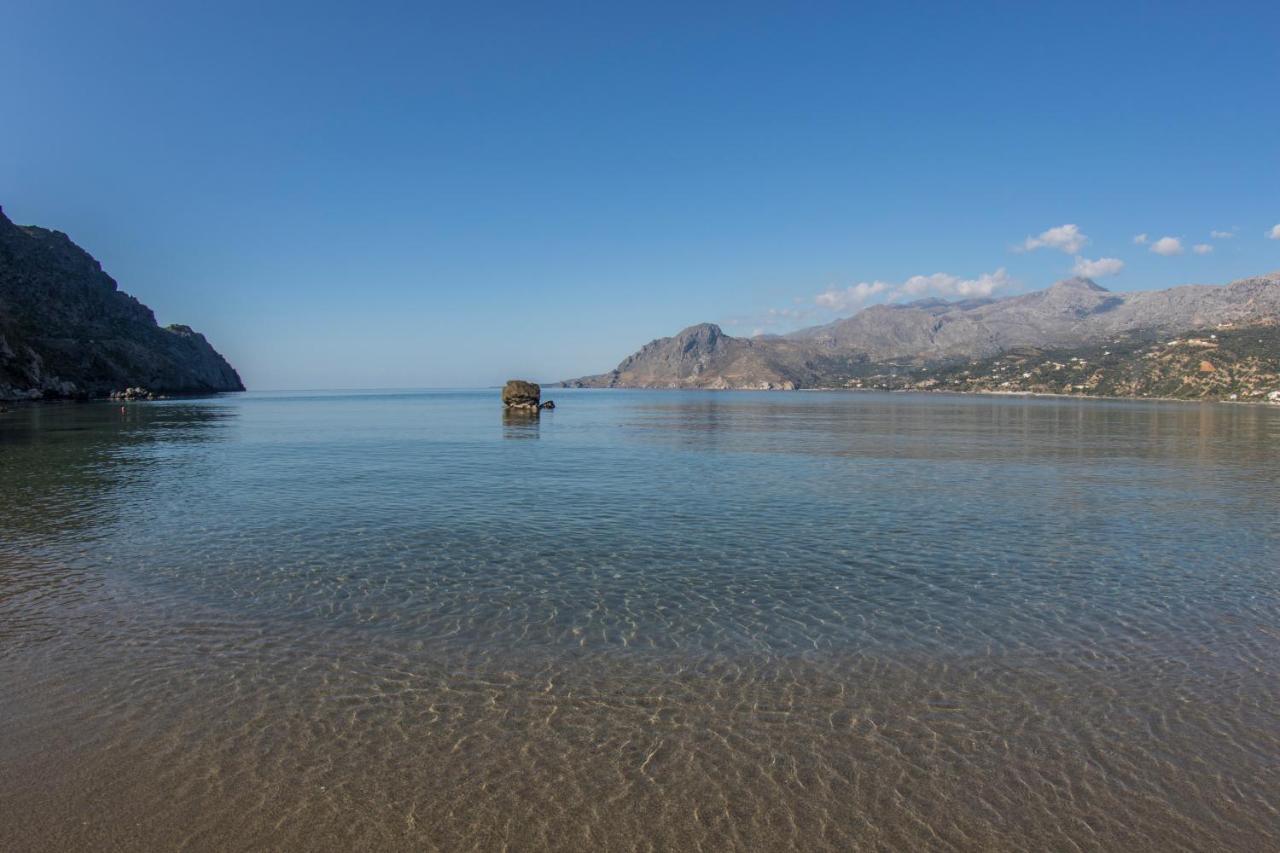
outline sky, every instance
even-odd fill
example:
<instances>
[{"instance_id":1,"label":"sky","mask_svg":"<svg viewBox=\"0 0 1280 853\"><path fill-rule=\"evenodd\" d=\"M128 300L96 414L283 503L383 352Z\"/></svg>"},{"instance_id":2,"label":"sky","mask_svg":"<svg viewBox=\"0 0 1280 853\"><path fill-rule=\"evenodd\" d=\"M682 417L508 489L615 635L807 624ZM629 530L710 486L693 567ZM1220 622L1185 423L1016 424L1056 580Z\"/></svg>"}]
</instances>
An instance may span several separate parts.
<instances>
[{"instance_id":1,"label":"sky","mask_svg":"<svg viewBox=\"0 0 1280 853\"><path fill-rule=\"evenodd\" d=\"M1221 282L1280 269L1280 3L723 3L63 3L5 3L0 32L0 203L11 220L64 230L164 323L184 322L205 333L254 389L485 386L517 375L548 381L608 370L643 343L701 321L718 322L731 334L776 333L845 316L872 302L1026 292L1082 271L1114 291Z\"/></svg>"}]
</instances>

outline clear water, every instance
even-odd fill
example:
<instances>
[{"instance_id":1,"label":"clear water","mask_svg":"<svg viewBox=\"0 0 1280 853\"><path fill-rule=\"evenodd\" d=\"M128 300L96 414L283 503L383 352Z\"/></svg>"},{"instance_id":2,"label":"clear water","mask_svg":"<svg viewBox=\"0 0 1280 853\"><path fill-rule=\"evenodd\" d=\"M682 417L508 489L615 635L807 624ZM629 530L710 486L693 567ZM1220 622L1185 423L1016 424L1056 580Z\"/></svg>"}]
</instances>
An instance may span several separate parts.
<instances>
[{"instance_id":1,"label":"clear water","mask_svg":"<svg viewBox=\"0 0 1280 853\"><path fill-rule=\"evenodd\" d=\"M0 417L0 849L124 849L1280 849L1280 410L1252 407L916 395L556 391L559 409L536 420L504 418L493 390L470 392L253 394L198 401L22 407Z\"/></svg>"}]
</instances>

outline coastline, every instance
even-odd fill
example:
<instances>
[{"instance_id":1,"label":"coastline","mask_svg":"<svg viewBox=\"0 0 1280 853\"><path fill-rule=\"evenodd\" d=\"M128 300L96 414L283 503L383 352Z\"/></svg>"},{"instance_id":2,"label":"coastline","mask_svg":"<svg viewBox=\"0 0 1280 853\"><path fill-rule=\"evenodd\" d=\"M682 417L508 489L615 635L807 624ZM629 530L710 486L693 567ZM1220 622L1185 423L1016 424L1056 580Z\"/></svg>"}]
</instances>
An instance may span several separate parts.
<instances>
[{"instance_id":1,"label":"coastline","mask_svg":"<svg viewBox=\"0 0 1280 853\"><path fill-rule=\"evenodd\" d=\"M915 389L895 389L823 387L784 389L780 388L763 389L753 388L695 388L630 386L605 388L576 388L548 383L545 387L557 387L563 390L582 391L697 391L721 393L821 393L884 394L974 397L1010 397L1100 401L1159 402L1204 405L1221 404L1280 408L1280 403L1263 400L1233 400L1218 398L1183 398L1163 396L1122 396L1023 391L983 391ZM110 397L82 397L0 398L0 413L9 412L25 406L85 404L100 403L137 403L220 398L245 392L223 391L205 392L173 393L150 399L114 399Z\"/></svg>"},{"instance_id":2,"label":"coastline","mask_svg":"<svg viewBox=\"0 0 1280 853\"><path fill-rule=\"evenodd\" d=\"M245 391L191 391L189 392L168 392L149 398L114 398L110 396L53 396L29 397L0 397L0 412L6 407L12 408L26 405L112 403L159 402L169 400L186 400L212 398L243 393Z\"/></svg>"},{"instance_id":3,"label":"coastline","mask_svg":"<svg viewBox=\"0 0 1280 853\"><path fill-rule=\"evenodd\" d=\"M633 386L619 386L600 388L582 388L548 385L569 390L594 391L700 391L720 393L838 393L871 394L879 393L896 394L915 394L935 396L966 396L1019 397L1050 398L1101 401L1150 402L1172 402L1190 404L1230 404L1280 408L1280 404L1262 400L1231 400L1219 398L1184 398L1161 396L1136 396L1069 394L1050 392L1012 391L975 391L957 390L860 388L838 387L772 388L721 388Z\"/></svg>"}]
</instances>

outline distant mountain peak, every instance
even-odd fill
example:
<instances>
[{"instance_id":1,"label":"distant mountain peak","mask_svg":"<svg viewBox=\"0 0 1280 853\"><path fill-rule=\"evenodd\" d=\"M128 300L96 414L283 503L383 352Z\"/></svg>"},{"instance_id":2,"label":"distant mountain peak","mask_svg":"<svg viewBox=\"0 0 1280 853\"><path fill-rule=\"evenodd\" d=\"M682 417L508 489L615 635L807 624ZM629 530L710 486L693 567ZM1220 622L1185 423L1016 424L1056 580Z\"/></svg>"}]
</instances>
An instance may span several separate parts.
<instances>
[{"instance_id":1,"label":"distant mountain peak","mask_svg":"<svg viewBox=\"0 0 1280 853\"><path fill-rule=\"evenodd\" d=\"M1104 293L1111 292L1107 289L1099 285L1090 278L1077 276L1059 281L1052 285L1048 290L1050 292L1062 292L1067 291L1076 292L1083 291Z\"/></svg>"},{"instance_id":2,"label":"distant mountain peak","mask_svg":"<svg viewBox=\"0 0 1280 853\"><path fill-rule=\"evenodd\" d=\"M719 326L713 323L704 322L698 324L692 325L680 331L675 337L680 339L697 338L713 339L723 336L723 331Z\"/></svg>"}]
</instances>

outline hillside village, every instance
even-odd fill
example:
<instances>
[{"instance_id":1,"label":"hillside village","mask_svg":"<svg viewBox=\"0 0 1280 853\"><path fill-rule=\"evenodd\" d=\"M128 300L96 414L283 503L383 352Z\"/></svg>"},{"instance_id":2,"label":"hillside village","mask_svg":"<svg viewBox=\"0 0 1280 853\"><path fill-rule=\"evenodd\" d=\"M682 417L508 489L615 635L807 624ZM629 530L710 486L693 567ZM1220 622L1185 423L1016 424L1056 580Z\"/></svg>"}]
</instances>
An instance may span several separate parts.
<instances>
[{"instance_id":1,"label":"hillside village","mask_svg":"<svg viewBox=\"0 0 1280 853\"><path fill-rule=\"evenodd\" d=\"M1158 339L1150 335L1121 336L1102 344L1070 349L1018 348L994 357L939 366L876 365L864 375L849 378L842 387L870 389L994 393L1019 393L1117 397L1136 397L1280 403L1280 323L1238 327L1228 324Z\"/></svg>"}]
</instances>

